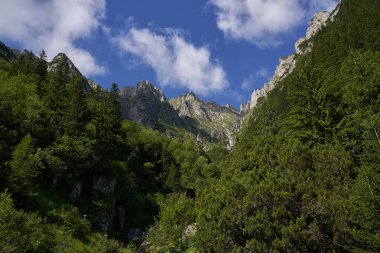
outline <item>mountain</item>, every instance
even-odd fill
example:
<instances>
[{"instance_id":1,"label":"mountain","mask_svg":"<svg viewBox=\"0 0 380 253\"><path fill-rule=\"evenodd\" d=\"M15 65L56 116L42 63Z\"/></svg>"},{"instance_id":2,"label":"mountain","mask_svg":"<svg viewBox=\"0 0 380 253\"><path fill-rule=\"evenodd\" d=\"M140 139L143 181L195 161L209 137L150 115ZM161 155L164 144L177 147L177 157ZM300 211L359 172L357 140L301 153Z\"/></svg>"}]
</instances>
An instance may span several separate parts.
<instances>
[{"instance_id":1,"label":"mountain","mask_svg":"<svg viewBox=\"0 0 380 253\"><path fill-rule=\"evenodd\" d=\"M142 124L152 128L158 128L161 122L177 127L184 127L184 124L172 107L161 90L155 87L150 83L146 81L141 81L134 87L126 87L121 89L121 108L123 117L139 124Z\"/></svg>"},{"instance_id":2,"label":"mountain","mask_svg":"<svg viewBox=\"0 0 380 253\"><path fill-rule=\"evenodd\" d=\"M218 105L214 102L205 102L200 99L192 92L182 95L177 98L168 100L160 89L145 81L141 81L134 87L126 87L121 90L121 107L124 118L128 119L132 121L161 131L170 136L178 136L184 133L189 133L195 137L199 143L203 143L205 145L209 143L224 142L229 149L234 145L234 136L240 128L242 119L242 114L229 105L223 106Z\"/></svg>"},{"instance_id":3,"label":"mountain","mask_svg":"<svg viewBox=\"0 0 380 253\"><path fill-rule=\"evenodd\" d=\"M14 50L13 50L0 41L0 58L1 58L7 61L12 60L17 58L16 54L15 54Z\"/></svg>"},{"instance_id":4,"label":"mountain","mask_svg":"<svg viewBox=\"0 0 380 253\"><path fill-rule=\"evenodd\" d=\"M339 11L339 5L331 12L323 11L315 14L311 20L307 29L306 36L298 40L295 44L295 48L296 52L294 54L284 57L280 58L279 63L272 78L268 83L264 84L263 88L253 91L250 99L249 104L250 109L254 108L257 104L260 99L266 97L268 93L276 87L279 82L280 82L291 73L294 69L298 60L303 55L309 53L312 49L313 45L312 38L325 26L329 23L333 22L335 18Z\"/></svg>"},{"instance_id":5,"label":"mountain","mask_svg":"<svg viewBox=\"0 0 380 253\"><path fill-rule=\"evenodd\" d=\"M77 68L67 55L63 53L59 53L49 62L48 63L48 71L55 71L60 61L64 62L65 65L68 70L68 74L70 78L74 77L76 75L80 76L82 80L82 84L85 90L88 91L95 85L93 81L87 79Z\"/></svg>"},{"instance_id":6,"label":"mountain","mask_svg":"<svg viewBox=\"0 0 380 253\"><path fill-rule=\"evenodd\" d=\"M201 142L215 142L223 140L227 140L228 142L227 146L229 149L234 146L235 138L234 134L237 133L240 128L242 119L242 115L235 109L231 105L221 106L213 102L208 102L206 103L197 97L194 93L191 92L183 95L178 98L169 100L170 103L184 122L186 127L195 134L197 134L197 140Z\"/></svg>"},{"instance_id":7,"label":"mountain","mask_svg":"<svg viewBox=\"0 0 380 253\"><path fill-rule=\"evenodd\" d=\"M134 87L125 87L121 89L120 96L120 104L123 117L134 122L162 132L171 137L179 137L192 136L200 144L205 148L210 144L221 143L230 150L235 142L235 136L240 128L243 117L247 110L240 112L228 105L224 106L220 106L213 102L205 102L200 99L192 92L183 95L178 98L168 100L160 89L154 86L147 81L141 81ZM53 72L57 70L58 64L63 62L70 79L76 75L80 77L82 81L82 85L85 91L100 89L102 88L92 80L87 79L74 64L65 53L59 53L49 62L47 62L47 68L48 72ZM7 61L18 59L13 50L0 43L1 55Z\"/></svg>"},{"instance_id":8,"label":"mountain","mask_svg":"<svg viewBox=\"0 0 380 253\"><path fill-rule=\"evenodd\" d=\"M283 59L271 83L255 94L251 102L252 109L241 130L234 150L224 161L220 178L201 191L195 199L196 218L186 225L196 225L196 244L200 252L380 252L380 221L379 217L380 203L380 129L380 1L366 0L342 0L332 15L326 12L315 15L306 38L300 41L298 54ZM156 226L165 228L168 223L164 221Z\"/></svg>"}]
</instances>

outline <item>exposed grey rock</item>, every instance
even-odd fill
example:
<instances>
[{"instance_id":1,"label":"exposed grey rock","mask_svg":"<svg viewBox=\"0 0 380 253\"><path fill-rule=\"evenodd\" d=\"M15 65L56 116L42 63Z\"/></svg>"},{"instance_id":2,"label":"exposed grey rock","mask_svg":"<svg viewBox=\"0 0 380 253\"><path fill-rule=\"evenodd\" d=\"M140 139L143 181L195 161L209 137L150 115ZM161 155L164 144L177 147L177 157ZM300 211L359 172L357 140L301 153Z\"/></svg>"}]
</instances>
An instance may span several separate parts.
<instances>
[{"instance_id":1,"label":"exposed grey rock","mask_svg":"<svg viewBox=\"0 0 380 253\"><path fill-rule=\"evenodd\" d=\"M198 143L213 142L224 140L230 143L234 143L230 138L234 138L234 134L240 129L242 116L237 110L230 105L222 106L219 105L214 102L210 102L206 103L200 99L196 97L192 92L182 95L178 98L169 101L178 114L186 124L187 128L191 130L197 137Z\"/></svg>"},{"instance_id":2,"label":"exposed grey rock","mask_svg":"<svg viewBox=\"0 0 380 253\"><path fill-rule=\"evenodd\" d=\"M101 229L105 232L112 230L114 224L115 218L116 203L115 199L114 194L116 183L116 178L108 178L104 176L93 178L92 187L96 201L92 201L95 205L97 216L96 220Z\"/></svg>"},{"instance_id":3,"label":"exposed grey rock","mask_svg":"<svg viewBox=\"0 0 380 253\"><path fill-rule=\"evenodd\" d=\"M139 247L137 253L143 253L147 252L147 251L151 244L148 240L144 240L143 242Z\"/></svg>"},{"instance_id":4,"label":"exposed grey rock","mask_svg":"<svg viewBox=\"0 0 380 253\"><path fill-rule=\"evenodd\" d=\"M246 103L240 105L240 114L243 115L247 114L250 110L250 101Z\"/></svg>"},{"instance_id":5,"label":"exposed grey rock","mask_svg":"<svg viewBox=\"0 0 380 253\"><path fill-rule=\"evenodd\" d=\"M161 131L170 137L174 137L175 133L168 129L165 125L170 125L184 130L191 133L196 137L199 144L212 142L223 141L229 142L231 144L235 143L231 139L240 128L242 116L239 111L234 108L230 105L220 106L213 102L206 103L200 99L192 92L182 95L175 99L167 100L162 91L146 81L142 81L135 87L127 87L121 90L121 106L124 118L128 119L132 121Z\"/></svg>"},{"instance_id":6,"label":"exposed grey rock","mask_svg":"<svg viewBox=\"0 0 380 253\"><path fill-rule=\"evenodd\" d=\"M118 206L115 217L116 219L116 225L119 230L123 230L125 225L126 215L126 211L124 207L122 206Z\"/></svg>"},{"instance_id":7,"label":"exposed grey rock","mask_svg":"<svg viewBox=\"0 0 380 253\"><path fill-rule=\"evenodd\" d=\"M105 194L114 192L116 183L116 179L115 178L107 179L107 177L103 176L94 179L93 184L93 189L96 190L101 193Z\"/></svg>"},{"instance_id":8,"label":"exposed grey rock","mask_svg":"<svg viewBox=\"0 0 380 253\"><path fill-rule=\"evenodd\" d=\"M82 184L83 183L77 182L74 184L74 188L69 195L72 200L76 199L77 198L81 195L82 188Z\"/></svg>"},{"instance_id":9,"label":"exposed grey rock","mask_svg":"<svg viewBox=\"0 0 380 253\"><path fill-rule=\"evenodd\" d=\"M142 230L139 228L133 228L128 230L128 239L134 241L140 241L144 238L143 235Z\"/></svg>"},{"instance_id":10,"label":"exposed grey rock","mask_svg":"<svg viewBox=\"0 0 380 253\"><path fill-rule=\"evenodd\" d=\"M226 146L227 150L232 150L233 146L234 147L236 143L236 139L234 135L235 134L228 131L226 133L228 141L227 148Z\"/></svg>"},{"instance_id":11,"label":"exposed grey rock","mask_svg":"<svg viewBox=\"0 0 380 253\"><path fill-rule=\"evenodd\" d=\"M291 55L287 57L280 58L279 64L276 69L275 73L273 77L269 82L265 84L263 88L258 90L254 90L251 96L251 98L250 105L251 109L255 107L259 98L264 97L282 80L290 73L294 70L296 62L295 57L295 55Z\"/></svg>"},{"instance_id":12,"label":"exposed grey rock","mask_svg":"<svg viewBox=\"0 0 380 253\"><path fill-rule=\"evenodd\" d=\"M323 12L316 13L310 22L310 23L307 29L306 35L306 39L309 39L317 33L326 23L330 18L330 12L325 11L321 11Z\"/></svg>"},{"instance_id":13,"label":"exposed grey rock","mask_svg":"<svg viewBox=\"0 0 380 253\"><path fill-rule=\"evenodd\" d=\"M111 202L107 203L107 205L103 207L99 215L98 216L98 223L101 229L105 232L111 231L113 227L113 223L115 215L115 200L113 199L112 198Z\"/></svg>"},{"instance_id":14,"label":"exposed grey rock","mask_svg":"<svg viewBox=\"0 0 380 253\"><path fill-rule=\"evenodd\" d=\"M331 12L330 17L330 21L333 22L334 22L336 17L339 12L340 6L340 2L335 9Z\"/></svg>"},{"instance_id":15,"label":"exposed grey rock","mask_svg":"<svg viewBox=\"0 0 380 253\"><path fill-rule=\"evenodd\" d=\"M194 223L195 224L191 224L187 226L184 230L182 234L182 239L185 239L196 234L197 230L196 228L196 224Z\"/></svg>"},{"instance_id":16,"label":"exposed grey rock","mask_svg":"<svg viewBox=\"0 0 380 253\"><path fill-rule=\"evenodd\" d=\"M175 126L182 127L183 123L181 119L170 105L166 98L161 90L155 87L150 83L146 81L140 81L136 87L127 87L122 89L121 94L121 108L124 118L128 119L134 122L154 128L160 121L168 123Z\"/></svg>"},{"instance_id":17,"label":"exposed grey rock","mask_svg":"<svg viewBox=\"0 0 380 253\"><path fill-rule=\"evenodd\" d=\"M95 90L100 89L102 89L101 86L94 81L90 79L87 79L87 82L91 89Z\"/></svg>"},{"instance_id":18,"label":"exposed grey rock","mask_svg":"<svg viewBox=\"0 0 380 253\"><path fill-rule=\"evenodd\" d=\"M313 45L312 42L306 42L309 40L314 36L318 33L317 32L321 30L323 26L325 26L327 23L331 18L331 14L327 11L323 11L318 13L314 15L313 19L311 20L306 33L306 37L301 38L295 43L296 54L303 55L310 52ZM304 47L301 47L301 46L304 42L308 44Z\"/></svg>"}]
</instances>

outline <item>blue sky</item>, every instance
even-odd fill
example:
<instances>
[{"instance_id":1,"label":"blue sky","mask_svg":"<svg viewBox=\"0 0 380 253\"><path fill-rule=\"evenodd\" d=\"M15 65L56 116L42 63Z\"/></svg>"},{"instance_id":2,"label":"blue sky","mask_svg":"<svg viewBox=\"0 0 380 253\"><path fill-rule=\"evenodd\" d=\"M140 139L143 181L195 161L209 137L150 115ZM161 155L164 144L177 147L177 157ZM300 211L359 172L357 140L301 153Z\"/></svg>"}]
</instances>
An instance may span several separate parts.
<instances>
[{"instance_id":1,"label":"blue sky","mask_svg":"<svg viewBox=\"0 0 380 253\"><path fill-rule=\"evenodd\" d=\"M237 107L248 100L253 90L260 88L273 74L279 58L294 53L294 43L305 34L308 23L314 12L333 8L338 2L334 0L182 0L64 0L0 0L0 40L15 48L33 50L36 54L45 48L50 59L59 52L65 52L85 75L108 89L113 82L119 83L119 87L131 86L144 79L163 89L168 98L176 97L191 90L206 101L213 100L221 104L229 103Z\"/></svg>"}]
</instances>

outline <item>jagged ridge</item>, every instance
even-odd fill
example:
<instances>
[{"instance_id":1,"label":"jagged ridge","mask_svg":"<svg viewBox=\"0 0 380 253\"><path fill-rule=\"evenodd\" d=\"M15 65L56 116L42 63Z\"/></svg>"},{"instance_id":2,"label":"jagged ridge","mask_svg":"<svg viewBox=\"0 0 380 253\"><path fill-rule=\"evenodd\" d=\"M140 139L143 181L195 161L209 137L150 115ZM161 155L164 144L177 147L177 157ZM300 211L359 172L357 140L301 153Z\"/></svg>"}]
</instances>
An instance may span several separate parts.
<instances>
[{"instance_id":1,"label":"jagged ridge","mask_svg":"<svg viewBox=\"0 0 380 253\"><path fill-rule=\"evenodd\" d=\"M221 106L212 101L207 103L199 99L192 91L177 98L168 100L160 89L145 81L141 81L134 87L127 87L122 89L121 94L121 106L124 118L128 119L137 123L160 130L170 136L177 134L169 130L168 126L173 126L181 129L197 137L197 141L201 143L213 143L226 140L228 149L234 145L234 134L240 129L242 118L242 114L232 107L231 105Z\"/></svg>"},{"instance_id":2,"label":"jagged ridge","mask_svg":"<svg viewBox=\"0 0 380 253\"><path fill-rule=\"evenodd\" d=\"M247 107L249 104L250 109L254 108L257 104L258 100L263 97L266 97L269 92L275 88L277 84L281 81L293 71L296 65L298 57L299 56L309 53L312 49L313 45L312 41L310 41L328 22L333 22L335 18L339 11L339 4L335 10L331 12L323 11L315 14L309 24L305 37L299 39L295 44L295 53L286 57L280 58L279 63L272 78L268 83L264 84L263 88L253 91L249 102L245 104L241 105L242 110L247 111Z\"/></svg>"}]
</instances>

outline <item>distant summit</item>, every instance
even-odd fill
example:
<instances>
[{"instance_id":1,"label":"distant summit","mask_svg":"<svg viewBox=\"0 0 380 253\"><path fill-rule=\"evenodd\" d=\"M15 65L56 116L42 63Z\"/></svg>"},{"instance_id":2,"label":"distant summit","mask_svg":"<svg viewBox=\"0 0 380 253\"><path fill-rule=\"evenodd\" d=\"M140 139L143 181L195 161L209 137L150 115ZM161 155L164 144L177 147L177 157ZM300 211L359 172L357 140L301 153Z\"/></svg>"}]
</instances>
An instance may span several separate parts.
<instances>
[{"instance_id":1,"label":"distant summit","mask_svg":"<svg viewBox=\"0 0 380 253\"><path fill-rule=\"evenodd\" d=\"M121 106L123 117L137 123L145 125L154 128L159 128L159 125L163 123L169 124L178 127L184 127L183 122L171 106L161 90L155 87L150 83L144 80L138 83L135 87L126 87L121 90Z\"/></svg>"},{"instance_id":2,"label":"distant summit","mask_svg":"<svg viewBox=\"0 0 380 253\"><path fill-rule=\"evenodd\" d=\"M91 80L88 80L79 70L69 58L65 53L59 53L53 58L51 62L48 63L48 71L54 71L56 70L59 63L61 61L65 64L69 72L69 77L71 78L75 76L76 75L80 76L82 79L82 83L85 90L88 91L93 88L98 87L100 86L96 84L95 83L95 82Z\"/></svg>"},{"instance_id":3,"label":"distant summit","mask_svg":"<svg viewBox=\"0 0 380 253\"><path fill-rule=\"evenodd\" d=\"M135 122L161 131L170 136L182 135L186 133L196 136L198 142L205 144L209 143L224 142L229 149L234 145L234 137L236 133L240 128L242 119L242 115L230 105L226 106L221 106L213 102L205 102L198 98L194 92L189 92L182 95L177 98L168 100L167 99L161 89L157 88L147 81L143 80L138 83L135 87L127 87L122 89L121 94L121 106L124 118L128 119Z\"/></svg>"}]
</instances>

